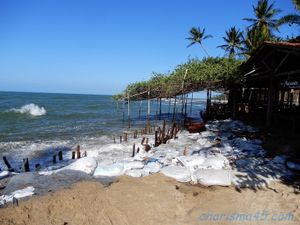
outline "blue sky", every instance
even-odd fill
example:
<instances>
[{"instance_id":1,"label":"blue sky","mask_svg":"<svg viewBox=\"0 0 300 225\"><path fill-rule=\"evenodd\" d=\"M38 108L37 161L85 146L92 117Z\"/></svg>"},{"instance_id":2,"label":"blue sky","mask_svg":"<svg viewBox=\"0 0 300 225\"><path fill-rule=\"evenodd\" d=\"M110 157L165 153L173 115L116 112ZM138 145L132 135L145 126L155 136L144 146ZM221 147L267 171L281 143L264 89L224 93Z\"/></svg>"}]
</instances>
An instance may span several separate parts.
<instances>
[{"instance_id":1,"label":"blue sky","mask_svg":"<svg viewBox=\"0 0 300 225\"><path fill-rule=\"evenodd\" d=\"M223 56L224 52L215 46L223 44L222 38L225 34L225 30L234 25L243 30L249 24L241 19L247 17L253 17L252 5L256 4L256 0L125 0L25 0L0 0L0 91L21 91L44 92L106 94L114 94L123 90L128 83L148 79L153 71L164 73L174 69L177 65L186 61L188 57L196 57L201 58L205 56L198 45L187 48L188 43L187 39L189 29L194 26L205 27L207 34L213 35L213 39L207 39L204 43L210 55L215 56ZM296 12L290 0L277 0L275 5L284 11L280 15ZM299 28L285 26L280 29L283 37L299 34Z\"/></svg>"}]
</instances>

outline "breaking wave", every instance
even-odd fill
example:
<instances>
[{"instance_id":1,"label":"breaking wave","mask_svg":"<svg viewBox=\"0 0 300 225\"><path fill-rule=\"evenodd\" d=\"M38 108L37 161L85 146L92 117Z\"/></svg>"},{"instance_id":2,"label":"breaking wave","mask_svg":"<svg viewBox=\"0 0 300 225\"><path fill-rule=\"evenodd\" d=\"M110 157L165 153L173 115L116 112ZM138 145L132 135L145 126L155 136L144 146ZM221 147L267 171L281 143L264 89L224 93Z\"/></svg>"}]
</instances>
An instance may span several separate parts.
<instances>
[{"instance_id":1,"label":"breaking wave","mask_svg":"<svg viewBox=\"0 0 300 225\"><path fill-rule=\"evenodd\" d=\"M13 112L24 114L28 114L32 116L41 116L46 114L47 112L44 107L39 107L39 106L32 103L30 104L25 105L20 108L13 108L8 111Z\"/></svg>"}]
</instances>

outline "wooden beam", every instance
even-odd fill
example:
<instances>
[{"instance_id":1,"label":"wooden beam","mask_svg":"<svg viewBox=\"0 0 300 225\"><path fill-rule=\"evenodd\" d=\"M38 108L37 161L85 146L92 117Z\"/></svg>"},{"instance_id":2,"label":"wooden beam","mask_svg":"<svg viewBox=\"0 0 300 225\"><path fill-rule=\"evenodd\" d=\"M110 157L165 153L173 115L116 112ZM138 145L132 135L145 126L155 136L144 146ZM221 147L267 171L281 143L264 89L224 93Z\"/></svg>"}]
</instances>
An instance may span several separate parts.
<instances>
[{"instance_id":1,"label":"wooden beam","mask_svg":"<svg viewBox=\"0 0 300 225\"><path fill-rule=\"evenodd\" d=\"M280 76L291 75L299 74L300 77L300 70L292 70L294 71L289 71L276 74L275 75L276 77Z\"/></svg>"},{"instance_id":2,"label":"wooden beam","mask_svg":"<svg viewBox=\"0 0 300 225\"><path fill-rule=\"evenodd\" d=\"M286 60L290 54L289 53L284 56L284 57L274 70L274 74L276 74L278 70L279 70L282 65Z\"/></svg>"}]
</instances>

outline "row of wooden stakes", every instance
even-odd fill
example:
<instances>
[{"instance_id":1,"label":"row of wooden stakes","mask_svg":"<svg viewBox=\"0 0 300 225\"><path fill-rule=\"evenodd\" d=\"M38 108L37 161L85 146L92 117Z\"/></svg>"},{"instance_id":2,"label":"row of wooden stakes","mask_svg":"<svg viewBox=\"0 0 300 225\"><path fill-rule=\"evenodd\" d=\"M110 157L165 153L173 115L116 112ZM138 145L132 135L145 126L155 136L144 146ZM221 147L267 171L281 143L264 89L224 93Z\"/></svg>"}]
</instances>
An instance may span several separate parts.
<instances>
[{"instance_id":1,"label":"row of wooden stakes","mask_svg":"<svg viewBox=\"0 0 300 225\"><path fill-rule=\"evenodd\" d=\"M75 151L72 151L72 159L78 159L82 157L86 157L87 156L87 152L85 150L82 155L80 149L80 144L79 146L78 144ZM21 168L21 172L30 172L29 159L24 157ZM57 163L57 159L60 161L64 160L63 159L63 152L61 149L57 154L53 154L52 159L52 163L55 164ZM4 155L3 160L5 164L8 169L8 171L13 172L15 171L12 167L7 158ZM36 165L35 163L35 168L37 171L41 169L41 166L38 162Z\"/></svg>"}]
</instances>

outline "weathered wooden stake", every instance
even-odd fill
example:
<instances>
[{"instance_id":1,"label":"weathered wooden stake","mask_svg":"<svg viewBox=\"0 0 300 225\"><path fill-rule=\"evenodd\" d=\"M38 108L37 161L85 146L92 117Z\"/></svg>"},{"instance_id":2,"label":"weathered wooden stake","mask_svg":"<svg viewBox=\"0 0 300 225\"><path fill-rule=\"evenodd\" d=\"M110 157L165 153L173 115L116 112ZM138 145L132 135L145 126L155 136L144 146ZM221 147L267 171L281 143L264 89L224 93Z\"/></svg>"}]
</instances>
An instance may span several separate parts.
<instances>
[{"instance_id":1,"label":"weathered wooden stake","mask_svg":"<svg viewBox=\"0 0 300 225\"><path fill-rule=\"evenodd\" d=\"M23 160L22 171L25 172L30 172L29 162L28 158L24 159Z\"/></svg>"},{"instance_id":2,"label":"weathered wooden stake","mask_svg":"<svg viewBox=\"0 0 300 225\"><path fill-rule=\"evenodd\" d=\"M157 147L158 145L158 131L155 131L155 141L154 146Z\"/></svg>"},{"instance_id":3,"label":"weathered wooden stake","mask_svg":"<svg viewBox=\"0 0 300 225\"><path fill-rule=\"evenodd\" d=\"M135 144L133 144L133 148L132 157L136 156L135 155Z\"/></svg>"},{"instance_id":4,"label":"weathered wooden stake","mask_svg":"<svg viewBox=\"0 0 300 225\"><path fill-rule=\"evenodd\" d=\"M53 155L53 161L52 159L53 164L56 164L57 162L56 158L56 154Z\"/></svg>"},{"instance_id":5,"label":"weathered wooden stake","mask_svg":"<svg viewBox=\"0 0 300 225\"><path fill-rule=\"evenodd\" d=\"M63 154L62 150L58 152L59 161L63 160Z\"/></svg>"},{"instance_id":6,"label":"weathered wooden stake","mask_svg":"<svg viewBox=\"0 0 300 225\"><path fill-rule=\"evenodd\" d=\"M5 156L3 156L3 158L4 162L8 169L8 171L13 171L13 169Z\"/></svg>"},{"instance_id":7,"label":"weathered wooden stake","mask_svg":"<svg viewBox=\"0 0 300 225\"><path fill-rule=\"evenodd\" d=\"M120 136L120 143L122 143L122 136Z\"/></svg>"},{"instance_id":8,"label":"weathered wooden stake","mask_svg":"<svg viewBox=\"0 0 300 225\"><path fill-rule=\"evenodd\" d=\"M76 152L74 151L72 151L72 159L75 159Z\"/></svg>"},{"instance_id":9,"label":"weathered wooden stake","mask_svg":"<svg viewBox=\"0 0 300 225\"><path fill-rule=\"evenodd\" d=\"M145 136L144 138L143 136L141 144L143 145L145 140Z\"/></svg>"}]
</instances>

